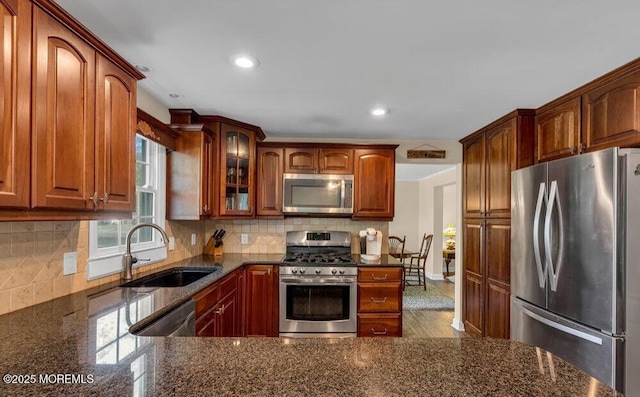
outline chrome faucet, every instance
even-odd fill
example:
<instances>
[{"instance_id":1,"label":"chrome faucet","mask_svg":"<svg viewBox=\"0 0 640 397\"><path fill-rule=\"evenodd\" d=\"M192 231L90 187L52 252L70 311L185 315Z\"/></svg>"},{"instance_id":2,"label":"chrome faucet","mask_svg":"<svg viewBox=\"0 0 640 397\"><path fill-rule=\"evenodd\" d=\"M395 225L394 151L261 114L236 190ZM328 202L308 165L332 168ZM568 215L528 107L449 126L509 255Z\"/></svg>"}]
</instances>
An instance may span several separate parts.
<instances>
[{"instance_id":1,"label":"chrome faucet","mask_svg":"<svg viewBox=\"0 0 640 397\"><path fill-rule=\"evenodd\" d=\"M161 227L156 224L150 223L141 223L133 226L129 231L126 237L126 251L124 257L124 263L122 275L121 280L127 281L132 279L132 265L140 260L146 260L144 259L139 259L131 254L131 238L134 232L139 229L143 227L150 227L154 228L160 232L162 236L163 241L165 245L168 243L169 239L165 231Z\"/></svg>"}]
</instances>

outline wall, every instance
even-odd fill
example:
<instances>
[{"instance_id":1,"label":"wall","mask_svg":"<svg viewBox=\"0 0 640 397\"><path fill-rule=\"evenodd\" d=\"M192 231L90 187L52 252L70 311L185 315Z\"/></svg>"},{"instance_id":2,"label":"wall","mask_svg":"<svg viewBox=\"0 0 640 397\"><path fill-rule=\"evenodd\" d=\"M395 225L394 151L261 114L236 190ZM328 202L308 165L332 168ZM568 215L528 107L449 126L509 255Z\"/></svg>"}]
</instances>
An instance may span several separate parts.
<instances>
[{"instance_id":1,"label":"wall","mask_svg":"<svg viewBox=\"0 0 640 397\"><path fill-rule=\"evenodd\" d=\"M285 232L299 230L324 230L349 231L352 235L352 253L359 253L359 241L357 237L360 230L371 227L381 231L385 237L389 232L389 222L367 221L354 221L344 218L286 218L282 220L214 220L205 222L205 236L211 236L216 229L225 229L226 233L223 240L224 252L233 253L284 253L286 248L285 243ZM241 234L248 234L249 244L241 245ZM382 253L388 253L388 246L383 243Z\"/></svg>"},{"instance_id":2,"label":"wall","mask_svg":"<svg viewBox=\"0 0 640 397\"><path fill-rule=\"evenodd\" d=\"M442 219L443 231L448 225L453 224L456 228L456 232L459 226L457 223L458 207L459 205L454 198L457 196L457 191L458 189L457 184L453 184L449 185L442 186L443 203L442 208ZM443 243L442 247L445 248L445 239L443 236Z\"/></svg>"},{"instance_id":3,"label":"wall","mask_svg":"<svg viewBox=\"0 0 640 397\"><path fill-rule=\"evenodd\" d=\"M449 185L458 183L457 181L456 168L454 168L421 180L419 184L419 200L425 208L420 211L419 230L421 235L425 233L434 235L431 250L426 262L426 268L427 276L433 279L442 279L442 261L441 248L443 245L443 237L442 233L443 227L442 209L445 201L456 201L455 196L451 197L444 197L444 187ZM456 205L460 207L459 201Z\"/></svg>"},{"instance_id":4,"label":"wall","mask_svg":"<svg viewBox=\"0 0 640 397\"><path fill-rule=\"evenodd\" d=\"M405 249L416 252L420 245L421 234L419 236L419 212L421 208L418 195L419 185L419 181L396 181L395 186L395 213L393 221L389 223L389 234L401 237L406 235Z\"/></svg>"}]
</instances>

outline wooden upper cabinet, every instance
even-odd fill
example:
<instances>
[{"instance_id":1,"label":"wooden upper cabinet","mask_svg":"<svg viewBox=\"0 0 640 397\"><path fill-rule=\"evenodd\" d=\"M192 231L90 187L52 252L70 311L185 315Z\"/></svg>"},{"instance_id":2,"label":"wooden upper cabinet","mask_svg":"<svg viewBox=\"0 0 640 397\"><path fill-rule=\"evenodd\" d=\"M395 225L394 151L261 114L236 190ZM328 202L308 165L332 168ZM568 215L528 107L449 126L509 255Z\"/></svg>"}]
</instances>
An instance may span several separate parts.
<instances>
[{"instance_id":1,"label":"wooden upper cabinet","mask_svg":"<svg viewBox=\"0 0 640 397\"><path fill-rule=\"evenodd\" d=\"M511 200L510 195L511 171L533 164L534 139L533 134L534 111L529 109L518 109L460 141L463 143L463 209L465 217L510 217Z\"/></svg>"},{"instance_id":2,"label":"wooden upper cabinet","mask_svg":"<svg viewBox=\"0 0 640 397\"><path fill-rule=\"evenodd\" d=\"M214 134L211 130L202 124L191 124L187 125L171 125L174 129L180 132L180 136L176 141L176 150L167 153L167 218L175 220L194 220L207 219L214 215L215 203L215 188L214 165L216 157Z\"/></svg>"},{"instance_id":3,"label":"wooden upper cabinet","mask_svg":"<svg viewBox=\"0 0 640 397\"><path fill-rule=\"evenodd\" d=\"M96 190L102 197L101 207L106 210L133 211L135 206L135 138L137 87L136 80L123 71L103 56L98 54L97 58L96 81L96 113L95 140L97 148L96 177Z\"/></svg>"},{"instance_id":4,"label":"wooden upper cabinet","mask_svg":"<svg viewBox=\"0 0 640 397\"><path fill-rule=\"evenodd\" d=\"M638 146L640 142L640 69L636 71L590 91L582 96L582 113L583 127L582 141L585 151L593 151L616 146Z\"/></svg>"},{"instance_id":5,"label":"wooden upper cabinet","mask_svg":"<svg viewBox=\"0 0 640 397\"><path fill-rule=\"evenodd\" d=\"M536 147L535 156L535 162L539 163L580 153L580 110L581 98L577 97L568 101L543 111L536 115L535 120Z\"/></svg>"},{"instance_id":6,"label":"wooden upper cabinet","mask_svg":"<svg viewBox=\"0 0 640 397\"><path fill-rule=\"evenodd\" d=\"M350 148L318 147L315 144L314 147L286 147L284 155L285 160L284 173L312 173L335 174L353 174L353 156L354 150Z\"/></svg>"},{"instance_id":7,"label":"wooden upper cabinet","mask_svg":"<svg viewBox=\"0 0 640 397\"><path fill-rule=\"evenodd\" d=\"M381 149L355 149L354 154L354 204L353 219L392 219L394 215L395 161L395 148Z\"/></svg>"},{"instance_id":8,"label":"wooden upper cabinet","mask_svg":"<svg viewBox=\"0 0 640 397\"><path fill-rule=\"evenodd\" d=\"M94 183L95 169L95 143L94 139L95 117L95 50L81 38L39 8L34 6L33 94L32 167L32 208L87 209L99 208L100 198Z\"/></svg>"},{"instance_id":9,"label":"wooden upper cabinet","mask_svg":"<svg viewBox=\"0 0 640 397\"><path fill-rule=\"evenodd\" d=\"M257 154L256 203L256 213L257 217L266 218L283 218L282 208L283 202L283 157L284 149L272 147L257 147Z\"/></svg>"},{"instance_id":10,"label":"wooden upper cabinet","mask_svg":"<svg viewBox=\"0 0 640 397\"><path fill-rule=\"evenodd\" d=\"M515 118L487 132L486 137L486 189L485 208L487 216L493 216L510 217L511 207L510 193L511 177L511 171L516 169L515 159L517 154L515 137L517 125Z\"/></svg>"},{"instance_id":11,"label":"wooden upper cabinet","mask_svg":"<svg viewBox=\"0 0 640 397\"><path fill-rule=\"evenodd\" d=\"M346 148L324 148L322 147L318 149L319 153L318 159L319 163L319 172L326 174L353 174L354 166L353 161L354 153L354 149Z\"/></svg>"},{"instance_id":12,"label":"wooden upper cabinet","mask_svg":"<svg viewBox=\"0 0 640 397\"><path fill-rule=\"evenodd\" d=\"M288 147L284 149L284 156L285 160L284 171L286 173L318 173L318 148L302 148L298 147L292 148Z\"/></svg>"},{"instance_id":13,"label":"wooden upper cabinet","mask_svg":"<svg viewBox=\"0 0 640 397\"><path fill-rule=\"evenodd\" d=\"M255 216L255 159L256 137L253 131L227 123L220 123L221 150L220 175L220 196L219 217L234 217L238 218Z\"/></svg>"},{"instance_id":14,"label":"wooden upper cabinet","mask_svg":"<svg viewBox=\"0 0 640 397\"><path fill-rule=\"evenodd\" d=\"M353 174L353 149L344 147L318 147L315 144L314 147L285 147L284 152L284 173L311 174Z\"/></svg>"},{"instance_id":15,"label":"wooden upper cabinet","mask_svg":"<svg viewBox=\"0 0 640 397\"><path fill-rule=\"evenodd\" d=\"M484 133L476 137L463 143L463 183L464 189L463 204L463 208L465 216L483 216L485 212L484 188L485 184L485 149L486 141Z\"/></svg>"},{"instance_id":16,"label":"wooden upper cabinet","mask_svg":"<svg viewBox=\"0 0 640 397\"><path fill-rule=\"evenodd\" d=\"M0 49L2 56L0 66L0 75L3 80L0 86L0 100L2 104L2 110L0 114L0 207L7 207L25 209L29 207L30 154L29 149L30 142L28 132L30 128L30 88L31 6L29 2L25 0L0 1L0 9L2 16L0 34Z\"/></svg>"}]
</instances>

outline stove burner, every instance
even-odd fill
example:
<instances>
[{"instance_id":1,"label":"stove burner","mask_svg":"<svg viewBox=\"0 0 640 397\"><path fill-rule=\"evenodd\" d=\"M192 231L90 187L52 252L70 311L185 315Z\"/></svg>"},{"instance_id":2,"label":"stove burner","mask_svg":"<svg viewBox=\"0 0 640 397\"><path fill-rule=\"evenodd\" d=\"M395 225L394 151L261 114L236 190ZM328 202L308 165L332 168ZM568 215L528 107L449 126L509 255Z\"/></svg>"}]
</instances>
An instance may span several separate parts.
<instances>
[{"instance_id":1,"label":"stove burner","mask_svg":"<svg viewBox=\"0 0 640 397\"><path fill-rule=\"evenodd\" d=\"M291 253L286 255L283 261L284 263L307 264L353 264L354 262L351 255L334 253L326 253L322 254L316 253Z\"/></svg>"}]
</instances>

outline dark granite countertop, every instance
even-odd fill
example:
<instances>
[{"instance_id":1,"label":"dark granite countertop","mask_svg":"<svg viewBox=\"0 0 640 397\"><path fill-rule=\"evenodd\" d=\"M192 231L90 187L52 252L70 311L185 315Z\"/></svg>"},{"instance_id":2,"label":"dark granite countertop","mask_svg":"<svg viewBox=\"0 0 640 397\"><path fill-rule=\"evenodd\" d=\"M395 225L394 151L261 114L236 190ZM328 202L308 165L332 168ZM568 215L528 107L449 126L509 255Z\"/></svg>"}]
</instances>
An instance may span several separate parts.
<instances>
[{"instance_id":1,"label":"dark granite countertop","mask_svg":"<svg viewBox=\"0 0 640 397\"><path fill-rule=\"evenodd\" d=\"M0 384L0 396L93 396L117 395L166 396L204 395L271 396L276 395L299 396L595 396L613 395L611 390L571 365L538 349L510 341L485 338L441 339L379 338L312 339L266 338L188 338L138 337L128 332L129 324L148 320L180 304L202 288L245 263L278 262L283 255L257 255L225 254L221 264L209 257L198 257L166 266L219 266L222 270L184 288L147 288L123 293L117 283L78 293L8 314L0 316L0 372L5 376Z\"/></svg>"},{"instance_id":2,"label":"dark granite countertop","mask_svg":"<svg viewBox=\"0 0 640 397\"><path fill-rule=\"evenodd\" d=\"M358 262L358 267L369 267L367 266L376 267L402 267L403 265L401 261L394 257L390 255L386 254L381 255L380 259L376 260L368 260L362 259L360 255L354 253L353 257L356 262Z\"/></svg>"}]
</instances>

